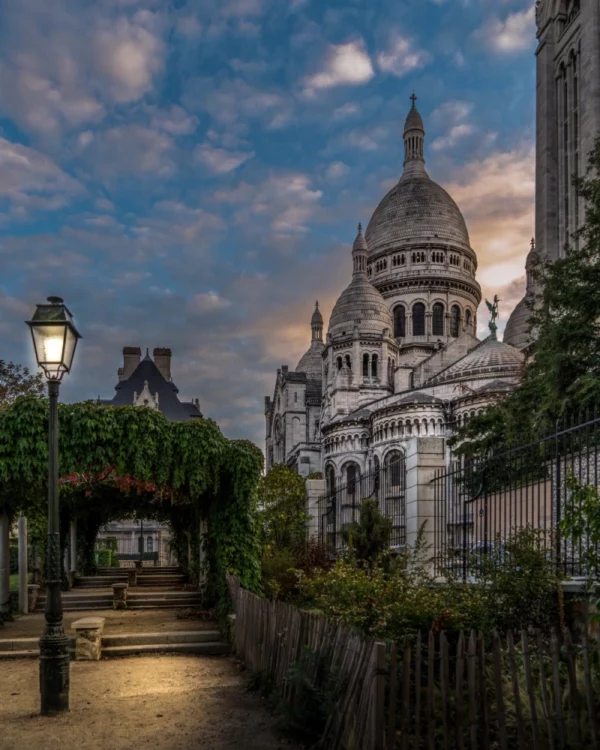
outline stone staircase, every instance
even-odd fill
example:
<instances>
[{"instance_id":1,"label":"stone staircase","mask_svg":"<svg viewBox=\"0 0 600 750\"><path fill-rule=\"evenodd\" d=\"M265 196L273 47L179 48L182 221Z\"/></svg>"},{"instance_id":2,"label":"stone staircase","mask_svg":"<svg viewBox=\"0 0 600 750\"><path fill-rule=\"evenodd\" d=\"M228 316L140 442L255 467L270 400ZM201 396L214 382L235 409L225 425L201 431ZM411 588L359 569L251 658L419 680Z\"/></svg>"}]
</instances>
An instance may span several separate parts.
<instances>
[{"instance_id":1,"label":"stone staircase","mask_svg":"<svg viewBox=\"0 0 600 750\"><path fill-rule=\"evenodd\" d=\"M208 655L216 656L229 654L230 646L220 640L220 635L218 631L202 630L204 631L183 631L152 633L145 633L105 636L102 637L102 658L131 656L145 654L178 653ZM22 638L11 640L0 640L0 660L19 658L39 658L39 638L35 638ZM72 659L75 653L75 637L69 637L69 649Z\"/></svg>"},{"instance_id":2,"label":"stone staircase","mask_svg":"<svg viewBox=\"0 0 600 750\"><path fill-rule=\"evenodd\" d=\"M181 608L200 608L202 604L202 598L200 592L172 591L155 591L149 590L141 592L137 589L130 589L127 593L127 609ZM113 598L112 589L108 588L104 591L85 593L62 592L63 611L81 611L113 609ZM43 611L45 606L45 593L38 598L36 605L36 611Z\"/></svg>"},{"instance_id":3,"label":"stone staircase","mask_svg":"<svg viewBox=\"0 0 600 750\"><path fill-rule=\"evenodd\" d=\"M186 578L179 567L144 567L137 577L137 586L142 587L156 587L179 586L185 584ZM75 579L74 588L100 588L109 587L116 583L126 583L128 579L127 574L127 568L99 568L96 576L80 576Z\"/></svg>"}]
</instances>

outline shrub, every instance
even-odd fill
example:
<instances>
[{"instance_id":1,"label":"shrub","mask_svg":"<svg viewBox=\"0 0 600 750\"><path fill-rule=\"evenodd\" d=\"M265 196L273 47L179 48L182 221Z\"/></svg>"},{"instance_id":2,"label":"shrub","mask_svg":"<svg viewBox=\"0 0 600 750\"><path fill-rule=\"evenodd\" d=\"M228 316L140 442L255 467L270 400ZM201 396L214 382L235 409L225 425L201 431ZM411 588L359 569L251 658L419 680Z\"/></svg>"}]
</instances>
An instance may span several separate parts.
<instances>
[{"instance_id":1,"label":"shrub","mask_svg":"<svg viewBox=\"0 0 600 750\"><path fill-rule=\"evenodd\" d=\"M111 549L105 549L96 550L96 563L98 567L119 567L119 563L120 564L115 552Z\"/></svg>"},{"instance_id":2,"label":"shrub","mask_svg":"<svg viewBox=\"0 0 600 750\"><path fill-rule=\"evenodd\" d=\"M369 498L361 501L359 521L351 523L342 530L342 537L350 552L360 564L372 567L380 560L389 549L389 545L392 527L392 522L379 511L377 500Z\"/></svg>"}]
</instances>

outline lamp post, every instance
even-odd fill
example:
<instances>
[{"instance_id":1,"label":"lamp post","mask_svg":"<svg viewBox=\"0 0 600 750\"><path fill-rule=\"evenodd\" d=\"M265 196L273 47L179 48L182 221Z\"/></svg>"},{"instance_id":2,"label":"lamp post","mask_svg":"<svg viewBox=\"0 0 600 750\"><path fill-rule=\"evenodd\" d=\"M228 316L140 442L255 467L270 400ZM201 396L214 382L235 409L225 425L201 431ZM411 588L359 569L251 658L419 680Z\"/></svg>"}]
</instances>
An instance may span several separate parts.
<instances>
[{"instance_id":1,"label":"lamp post","mask_svg":"<svg viewBox=\"0 0 600 750\"><path fill-rule=\"evenodd\" d=\"M70 372L77 342L81 337L74 325L72 316L60 297L49 297L46 304L38 304L31 320L26 322L31 331L37 363L44 371L47 380L49 401L49 460L48 483L48 531L45 614L45 629L40 641L40 686L42 715L54 715L69 709L69 664L68 637L64 634L61 592L61 565L59 525L58 452L58 398L60 382L65 372Z\"/></svg>"}]
</instances>

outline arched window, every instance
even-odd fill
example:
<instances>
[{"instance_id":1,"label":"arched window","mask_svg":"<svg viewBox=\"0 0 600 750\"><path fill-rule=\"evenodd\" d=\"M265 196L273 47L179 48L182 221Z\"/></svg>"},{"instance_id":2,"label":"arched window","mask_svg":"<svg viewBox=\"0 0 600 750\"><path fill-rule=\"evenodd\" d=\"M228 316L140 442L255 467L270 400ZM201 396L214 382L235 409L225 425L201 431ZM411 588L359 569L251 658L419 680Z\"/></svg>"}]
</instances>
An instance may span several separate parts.
<instances>
[{"instance_id":1,"label":"arched window","mask_svg":"<svg viewBox=\"0 0 600 750\"><path fill-rule=\"evenodd\" d=\"M418 302L413 305L412 312L412 316L413 336L421 336L425 335L425 304Z\"/></svg>"},{"instance_id":2,"label":"arched window","mask_svg":"<svg viewBox=\"0 0 600 750\"><path fill-rule=\"evenodd\" d=\"M395 338L401 338L405 337L406 333L406 313L404 305L399 305L394 308L394 334Z\"/></svg>"},{"instance_id":3,"label":"arched window","mask_svg":"<svg viewBox=\"0 0 600 750\"><path fill-rule=\"evenodd\" d=\"M363 356L363 377L368 377L369 375L369 355L365 353Z\"/></svg>"},{"instance_id":4,"label":"arched window","mask_svg":"<svg viewBox=\"0 0 600 750\"><path fill-rule=\"evenodd\" d=\"M377 498L379 493L380 481L380 464L379 459L376 455L374 458L373 470L373 496Z\"/></svg>"},{"instance_id":5,"label":"arched window","mask_svg":"<svg viewBox=\"0 0 600 750\"><path fill-rule=\"evenodd\" d=\"M371 361L372 367L371 366L372 373L372 377L375 377L374 378L378 377L378 356L379 355L376 354L372 355L372 363Z\"/></svg>"},{"instance_id":6,"label":"arched window","mask_svg":"<svg viewBox=\"0 0 600 750\"><path fill-rule=\"evenodd\" d=\"M465 310L465 322L466 328L469 332L471 330L472 320L472 314L470 309Z\"/></svg>"},{"instance_id":7,"label":"arched window","mask_svg":"<svg viewBox=\"0 0 600 750\"><path fill-rule=\"evenodd\" d=\"M443 304L439 303L435 303L433 306L432 315L432 334L436 336L444 336L444 308Z\"/></svg>"},{"instance_id":8,"label":"arched window","mask_svg":"<svg viewBox=\"0 0 600 750\"><path fill-rule=\"evenodd\" d=\"M450 323L451 331L451 335L454 337L458 337L460 332L460 309L458 305L453 305L451 309L451 325Z\"/></svg>"},{"instance_id":9,"label":"arched window","mask_svg":"<svg viewBox=\"0 0 600 750\"><path fill-rule=\"evenodd\" d=\"M147 552L153 552L153 538L152 536L148 536L147 539Z\"/></svg>"},{"instance_id":10,"label":"arched window","mask_svg":"<svg viewBox=\"0 0 600 750\"><path fill-rule=\"evenodd\" d=\"M404 455L401 451L393 450L386 455L384 463L384 468L386 476L386 482L389 487L399 488L403 489L404 487L405 472L404 468Z\"/></svg>"},{"instance_id":11,"label":"arched window","mask_svg":"<svg viewBox=\"0 0 600 750\"><path fill-rule=\"evenodd\" d=\"M351 359L350 355L347 354L345 357L346 367L347 365L348 369L351 369Z\"/></svg>"},{"instance_id":12,"label":"arched window","mask_svg":"<svg viewBox=\"0 0 600 750\"><path fill-rule=\"evenodd\" d=\"M341 370L343 365L343 361L341 356L340 355L337 359L337 368L339 372Z\"/></svg>"},{"instance_id":13,"label":"arched window","mask_svg":"<svg viewBox=\"0 0 600 750\"><path fill-rule=\"evenodd\" d=\"M331 494L335 493L335 472L333 466L329 465L326 470L326 484L328 493Z\"/></svg>"},{"instance_id":14,"label":"arched window","mask_svg":"<svg viewBox=\"0 0 600 750\"><path fill-rule=\"evenodd\" d=\"M355 464L349 464L346 471L346 480L347 492L348 496L353 498L356 496L358 475L357 468Z\"/></svg>"}]
</instances>

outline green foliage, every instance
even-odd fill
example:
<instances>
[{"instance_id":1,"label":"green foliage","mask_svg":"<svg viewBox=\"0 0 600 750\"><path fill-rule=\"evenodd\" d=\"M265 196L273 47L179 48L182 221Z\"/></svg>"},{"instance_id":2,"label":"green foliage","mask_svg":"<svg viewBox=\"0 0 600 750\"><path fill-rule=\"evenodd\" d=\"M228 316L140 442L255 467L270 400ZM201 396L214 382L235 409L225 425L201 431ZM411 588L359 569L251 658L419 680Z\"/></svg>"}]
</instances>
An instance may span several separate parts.
<instances>
[{"instance_id":1,"label":"green foliage","mask_svg":"<svg viewBox=\"0 0 600 750\"><path fill-rule=\"evenodd\" d=\"M342 538L359 564L372 568L385 554L389 550L389 546L392 528L392 522L380 512L377 500L370 498L362 500L360 507L359 521L347 525L342 531Z\"/></svg>"},{"instance_id":2,"label":"green foliage","mask_svg":"<svg viewBox=\"0 0 600 750\"><path fill-rule=\"evenodd\" d=\"M305 540L305 526L308 519L306 511L306 493L304 480L294 471L286 466L276 464L261 481L259 486L258 499L261 526L265 547L289 548Z\"/></svg>"},{"instance_id":3,"label":"green foliage","mask_svg":"<svg viewBox=\"0 0 600 750\"><path fill-rule=\"evenodd\" d=\"M44 392L44 387L41 373L32 375L27 367L11 362L0 360L0 409L13 403L18 397L26 395L34 397L41 397Z\"/></svg>"},{"instance_id":4,"label":"green foliage","mask_svg":"<svg viewBox=\"0 0 600 750\"><path fill-rule=\"evenodd\" d=\"M119 567L120 564L115 552L109 548L103 548L96 551L96 563L98 567Z\"/></svg>"},{"instance_id":5,"label":"green foliage","mask_svg":"<svg viewBox=\"0 0 600 750\"><path fill-rule=\"evenodd\" d=\"M583 565L592 581L600 581L600 494L597 486L592 484L586 485L581 484L571 472L567 478L567 489L571 492L570 502L565 504L564 516L560 528L564 537L578 547Z\"/></svg>"},{"instance_id":6,"label":"green foliage","mask_svg":"<svg viewBox=\"0 0 600 750\"><path fill-rule=\"evenodd\" d=\"M488 634L495 628L502 631L512 628L547 627L558 623L557 589L559 583L534 531L526 530L510 542L503 557L493 566L484 566L476 583L463 584L449 576L445 582L436 581L419 562L423 556L422 550L415 548L385 567L380 564L370 568L359 564L352 556L339 560L331 570L310 574L302 578L300 586L300 601L304 606L318 610L335 620L360 630L370 637L395 640L431 629L450 633L473 628Z\"/></svg>"},{"instance_id":7,"label":"green foliage","mask_svg":"<svg viewBox=\"0 0 600 750\"><path fill-rule=\"evenodd\" d=\"M502 547L499 539L495 547L502 550L499 559L484 559L480 573L481 583L485 590L488 619L498 630L503 632L509 629L519 630L533 627L542 629L546 632L558 623L559 615L558 592L560 581L551 558L547 555L543 537L543 530L529 527L516 531Z\"/></svg>"},{"instance_id":8,"label":"green foliage","mask_svg":"<svg viewBox=\"0 0 600 750\"><path fill-rule=\"evenodd\" d=\"M198 574L199 526L202 517L208 522L209 538L207 596L226 609L228 600L224 580L224 571L229 570L240 577L244 586L252 591L260 589L260 544L257 516L257 488L263 465L262 453L248 441L226 441L214 421L202 419L181 423L170 422L157 410L132 407L109 407L93 402L59 405L59 441L61 525L67 529L69 518L77 517L80 560L84 573L95 572L94 546L98 529L112 520L137 516L170 523L179 549L187 548L187 534L191 537L193 554L187 562L192 573ZM12 518L20 509L37 523L36 537L43 553L48 453L48 400L29 395L20 397L0 412L0 504Z\"/></svg>"},{"instance_id":9,"label":"green foliage","mask_svg":"<svg viewBox=\"0 0 600 750\"><path fill-rule=\"evenodd\" d=\"M585 224L574 237L564 256L552 263L538 261L533 273L541 290L532 303L530 321L536 333L534 356L528 361L521 385L502 402L492 406L481 416L473 417L454 439L457 452L467 455L481 455L491 448L502 447L508 442L525 442L542 430L553 429L559 416L575 412L593 401L600 402L600 261L600 139L590 155L587 175L575 184L585 206Z\"/></svg>"}]
</instances>

